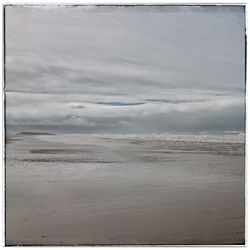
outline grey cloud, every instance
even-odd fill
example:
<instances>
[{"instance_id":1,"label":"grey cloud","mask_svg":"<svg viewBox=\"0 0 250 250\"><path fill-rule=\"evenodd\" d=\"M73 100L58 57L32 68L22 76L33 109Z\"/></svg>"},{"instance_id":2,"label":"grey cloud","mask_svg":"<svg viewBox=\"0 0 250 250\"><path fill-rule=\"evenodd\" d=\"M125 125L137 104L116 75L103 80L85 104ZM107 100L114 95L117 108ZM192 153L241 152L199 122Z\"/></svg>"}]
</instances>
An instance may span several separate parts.
<instances>
[{"instance_id":1,"label":"grey cloud","mask_svg":"<svg viewBox=\"0 0 250 250\"><path fill-rule=\"evenodd\" d=\"M71 105L72 108L80 109L84 109L85 107L85 106L81 104L77 104L76 102L76 104L74 103L72 104Z\"/></svg>"},{"instance_id":2,"label":"grey cloud","mask_svg":"<svg viewBox=\"0 0 250 250\"><path fill-rule=\"evenodd\" d=\"M144 102L129 102L131 103L125 102L98 102L95 104L100 104L114 106L131 106L142 105L146 103Z\"/></svg>"},{"instance_id":3,"label":"grey cloud","mask_svg":"<svg viewBox=\"0 0 250 250\"><path fill-rule=\"evenodd\" d=\"M170 103L174 104L185 103L200 102L204 102L209 100L204 99L190 100L186 100L176 99L172 100L168 99L147 99L145 100L149 102L164 103Z\"/></svg>"},{"instance_id":4,"label":"grey cloud","mask_svg":"<svg viewBox=\"0 0 250 250\"><path fill-rule=\"evenodd\" d=\"M244 128L245 58L244 8L240 6L182 7L175 6L167 7L146 6L130 7L64 7L60 8L48 7L23 7L7 6L6 11L6 62L7 124L14 126L59 127L63 130L68 130L72 127L88 132L103 131L152 131L175 130L232 129L239 130Z\"/></svg>"},{"instance_id":5,"label":"grey cloud","mask_svg":"<svg viewBox=\"0 0 250 250\"><path fill-rule=\"evenodd\" d=\"M141 126L141 131L148 132L162 132L176 129L181 130L199 130L207 129L211 130L215 129L226 130L231 129L238 130L243 128L244 120L244 112L242 112L244 105L242 98L232 97L227 96L223 98L221 96L204 102L181 102L176 105L176 103L158 102L150 102L139 105L128 105L133 103L123 102L119 103L113 101L111 106L108 102L102 102L98 103L89 101L87 102L71 102L76 100L80 101L83 97L81 95L77 96L47 95L40 94L36 95L32 94L8 93L14 98L7 98L7 108L6 112L8 124L12 126L33 126L58 126L62 129L67 130L83 129L83 131L92 132L103 132L107 131L112 132L139 132ZM27 103L26 99L30 99L30 103ZM18 105L18 110L15 105Z\"/></svg>"}]
</instances>

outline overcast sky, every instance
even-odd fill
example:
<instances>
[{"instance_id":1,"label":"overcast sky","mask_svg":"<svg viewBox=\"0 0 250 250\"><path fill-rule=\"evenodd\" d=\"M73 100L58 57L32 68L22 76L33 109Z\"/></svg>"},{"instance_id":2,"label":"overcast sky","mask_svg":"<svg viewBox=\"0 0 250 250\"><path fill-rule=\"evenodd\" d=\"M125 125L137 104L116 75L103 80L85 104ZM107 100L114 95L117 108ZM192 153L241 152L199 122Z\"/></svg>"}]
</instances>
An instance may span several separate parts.
<instances>
[{"instance_id":1,"label":"overcast sky","mask_svg":"<svg viewBox=\"0 0 250 250\"><path fill-rule=\"evenodd\" d=\"M197 6L181 7L147 7L143 6L131 7L28 7L9 6L5 8L6 28L6 121L8 129L12 127L35 129L51 129L60 131L81 132L149 133L153 132L192 131L242 130L244 126L245 66L245 42L244 7L201 7Z\"/></svg>"}]
</instances>

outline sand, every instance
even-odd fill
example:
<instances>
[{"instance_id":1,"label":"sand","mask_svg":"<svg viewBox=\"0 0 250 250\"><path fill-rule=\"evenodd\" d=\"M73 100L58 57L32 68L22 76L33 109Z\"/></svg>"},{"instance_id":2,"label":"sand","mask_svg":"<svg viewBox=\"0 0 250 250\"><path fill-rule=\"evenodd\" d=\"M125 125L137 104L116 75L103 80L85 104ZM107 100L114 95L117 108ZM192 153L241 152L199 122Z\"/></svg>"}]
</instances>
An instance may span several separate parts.
<instances>
[{"instance_id":1,"label":"sand","mask_svg":"<svg viewBox=\"0 0 250 250\"><path fill-rule=\"evenodd\" d=\"M244 196L244 143L224 143L172 141L151 139L104 139L80 134L77 141L70 135L52 135L18 134L17 140L14 135L8 135L11 143L7 143L6 178L6 245L71 245L96 244L244 244L245 233L244 224L245 205Z\"/></svg>"}]
</instances>

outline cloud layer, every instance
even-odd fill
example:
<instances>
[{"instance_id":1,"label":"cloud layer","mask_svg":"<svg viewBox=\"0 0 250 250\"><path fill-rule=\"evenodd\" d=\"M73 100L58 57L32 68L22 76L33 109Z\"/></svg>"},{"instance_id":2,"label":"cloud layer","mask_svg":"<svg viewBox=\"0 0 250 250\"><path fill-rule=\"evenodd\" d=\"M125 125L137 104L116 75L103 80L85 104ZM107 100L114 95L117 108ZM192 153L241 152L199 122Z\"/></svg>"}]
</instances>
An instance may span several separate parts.
<instances>
[{"instance_id":1,"label":"cloud layer","mask_svg":"<svg viewBox=\"0 0 250 250\"><path fill-rule=\"evenodd\" d=\"M178 131L230 130L239 130L244 129L245 51L244 8L239 6L230 7L117 7L27 7L7 6L6 11L6 116L7 126L55 128L66 131L97 132L137 132L135 133Z\"/></svg>"}]
</instances>

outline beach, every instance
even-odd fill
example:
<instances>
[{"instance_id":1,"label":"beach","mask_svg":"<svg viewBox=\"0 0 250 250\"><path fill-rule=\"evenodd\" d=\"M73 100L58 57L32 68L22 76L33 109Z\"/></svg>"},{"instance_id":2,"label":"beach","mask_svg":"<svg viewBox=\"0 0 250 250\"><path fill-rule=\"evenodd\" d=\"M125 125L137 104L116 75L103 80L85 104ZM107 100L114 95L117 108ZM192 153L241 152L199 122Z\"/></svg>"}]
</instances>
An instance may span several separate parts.
<instances>
[{"instance_id":1,"label":"beach","mask_svg":"<svg viewBox=\"0 0 250 250\"><path fill-rule=\"evenodd\" d=\"M90 135L20 133L7 135L6 154L6 245L65 245L128 244L165 244L169 245L202 244L220 245L225 244L245 244L245 162L244 141L181 140L183 138L147 137L138 137Z\"/></svg>"}]
</instances>

